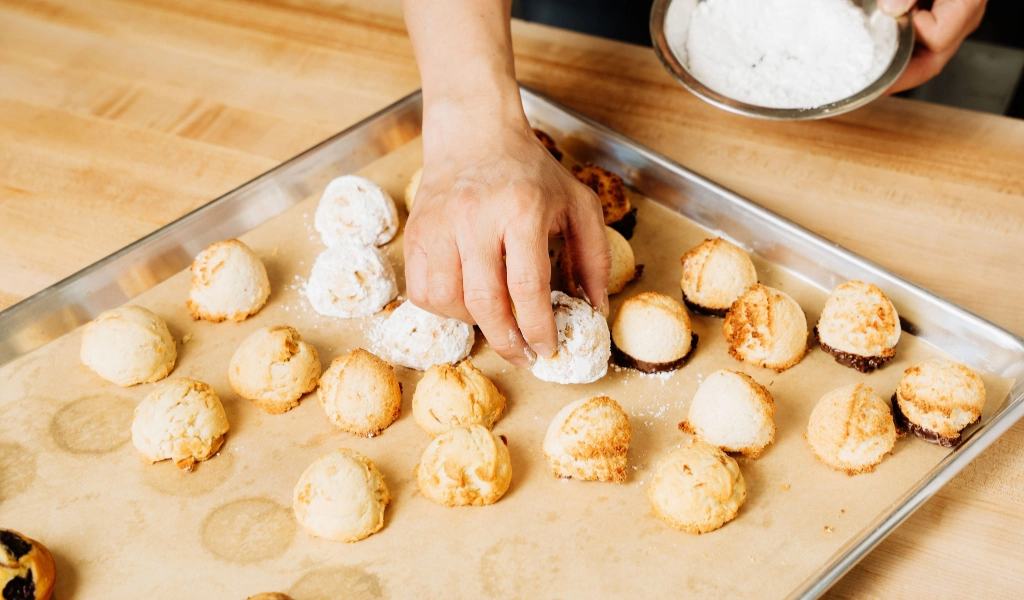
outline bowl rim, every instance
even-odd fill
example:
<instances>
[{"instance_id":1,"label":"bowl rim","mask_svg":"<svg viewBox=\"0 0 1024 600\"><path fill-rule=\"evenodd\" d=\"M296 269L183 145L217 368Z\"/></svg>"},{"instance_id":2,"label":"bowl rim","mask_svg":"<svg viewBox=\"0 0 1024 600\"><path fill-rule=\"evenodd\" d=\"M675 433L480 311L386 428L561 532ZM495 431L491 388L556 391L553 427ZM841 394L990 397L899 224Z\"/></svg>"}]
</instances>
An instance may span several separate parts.
<instances>
[{"instance_id":1,"label":"bowl rim","mask_svg":"<svg viewBox=\"0 0 1024 600\"><path fill-rule=\"evenodd\" d=\"M650 15L649 26L655 53L672 76L693 94L712 105L732 113L761 119L794 121L826 118L842 114L859 108L878 98L895 83L907 67L913 52L915 36L910 14L905 14L895 19L897 24L897 47L893 58L886 70L873 82L862 90L846 98L812 108L779 108L765 107L736 100L709 88L692 75L680 62L669 45L665 32L665 18L673 0L654 0Z\"/></svg>"}]
</instances>

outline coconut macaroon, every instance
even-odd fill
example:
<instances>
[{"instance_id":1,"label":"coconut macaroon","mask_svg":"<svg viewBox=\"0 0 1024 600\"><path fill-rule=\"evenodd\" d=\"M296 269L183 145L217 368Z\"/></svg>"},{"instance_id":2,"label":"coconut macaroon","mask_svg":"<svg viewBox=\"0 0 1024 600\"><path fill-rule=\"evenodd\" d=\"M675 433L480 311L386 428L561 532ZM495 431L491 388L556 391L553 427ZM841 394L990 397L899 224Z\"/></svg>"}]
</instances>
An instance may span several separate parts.
<instances>
[{"instance_id":1,"label":"coconut macaroon","mask_svg":"<svg viewBox=\"0 0 1024 600\"><path fill-rule=\"evenodd\" d=\"M728 370L719 370L708 375L700 384L691 402L687 419L679 425L681 430L694 434L700 439L725 451L741 453L749 458L758 458L769 443L774 441L776 429L773 419L775 409L773 397L768 390L746 374Z\"/></svg>"},{"instance_id":2,"label":"coconut macaroon","mask_svg":"<svg viewBox=\"0 0 1024 600\"><path fill-rule=\"evenodd\" d=\"M593 190L597 195L601 203L605 224L616 230L627 240L631 238L636 224L636 209L632 206L622 178L618 175L598 166L591 164L585 165L573 165L571 170L576 179Z\"/></svg>"},{"instance_id":3,"label":"coconut macaroon","mask_svg":"<svg viewBox=\"0 0 1024 600\"><path fill-rule=\"evenodd\" d=\"M319 457L303 473L294 487L292 507L297 520L309 535L335 541L354 542L361 540L383 528L385 508L392 498L380 472L372 461L355 450L343 448Z\"/></svg>"},{"instance_id":4,"label":"coconut macaroon","mask_svg":"<svg viewBox=\"0 0 1024 600\"><path fill-rule=\"evenodd\" d=\"M402 389L391 365L375 355L362 349L357 349L345 355L334 359L328 369L320 379L317 397L329 420L341 429L362 436L373 437L389 426L400 414Z\"/></svg>"},{"instance_id":5,"label":"coconut macaroon","mask_svg":"<svg viewBox=\"0 0 1024 600\"><path fill-rule=\"evenodd\" d=\"M668 296L655 292L645 292L628 299L621 305L611 327L612 345L612 355L618 365L650 373L669 371L677 369L683 365L696 347L698 336L692 332L689 314L681 303Z\"/></svg>"},{"instance_id":6,"label":"coconut macaroon","mask_svg":"<svg viewBox=\"0 0 1024 600\"><path fill-rule=\"evenodd\" d=\"M756 285L745 293L733 304L724 320L723 333L729 346L729 352L735 359L781 372L797 364L807 351L808 328L805 315L799 304L784 292L761 285Z\"/></svg>"},{"instance_id":7,"label":"coconut macaroon","mask_svg":"<svg viewBox=\"0 0 1024 600\"><path fill-rule=\"evenodd\" d=\"M405 206L406 206L408 212L411 213L416 195L423 175L424 168L422 166L414 172L405 188L404 195Z\"/></svg>"},{"instance_id":8,"label":"coconut macaroon","mask_svg":"<svg viewBox=\"0 0 1024 600\"><path fill-rule=\"evenodd\" d=\"M297 406L301 397L316 388L321 371L321 366L316 348L303 341L295 329L283 325L256 330L245 339L230 360L228 370L228 382L235 392L269 414L281 414Z\"/></svg>"},{"instance_id":9,"label":"coconut macaroon","mask_svg":"<svg viewBox=\"0 0 1024 600\"><path fill-rule=\"evenodd\" d=\"M986 399L984 383L977 373L965 365L941 359L934 359L909 367L904 373L892 398L892 404L897 425L902 429L909 430L921 439L947 447L956 447L962 440L962 430L979 421Z\"/></svg>"},{"instance_id":10,"label":"coconut macaroon","mask_svg":"<svg viewBox=\"0 0 1024 600\"><path fill-rule=\"evenodd\" d=\"M435 437L453 427L478 424L491 429L504 410L506 399L492 382L469 359L456 364L444 363L430 366L417 385L413 395L412 408L415 421L430 437Z\"/></svg>"},{"instance_id":11,"label":"coconut macaroon","mask_svg":"<svg viewBox=\"0 0 1024 600\"><path fill-rule=\"evenodd\" d=\"M471 425L467 427L454 427L434 438L424 451L420 462L414 471L420 491L428 498L443 506L477 506L493 504L503 496L511 483L512 473L510 457L504 438L500 439L482 425Z\"/></svg>"},{"instance_id":12,"label":"coconut macaroon","mask_svg":"<svg viewBox=\"0 0 1024 600\"><path fill-rule=\"evenodd\" d=\"M572 478L584 481L609 481L619 483L625 481L627 454L631 437L631 428L626 414L616 401L606 396L579 399L569 404L556 414L549 427L543 442L543 453L556 477Z\"/></svg>"},{"instance_id":13,"label":"coconut macaroon","mask_svg":"<svg viewBox=\"0 0 1024 600\"><path fill-rule=\"evenodd\" d=\"M757 273L749 255L740 248L721 238L705 239L701 244L687 252L682 258L682 276L680 284L684 301L689 308L702 314L723 317L733 303L748 290L757 284Z\"/></svg>"},{"instance_id":14,"label":"coconut macaroon","mask_svg":"<svg viewBox=\"0 0 1024 600\"><path fill-rule=\"evenodd\" d=\"M163 319L142 306L129 305L105 311L84 327L80 355L83 363L104 379L126 388L141 383L150 383L163 379L172 371L177 357L176 344Z\"/></svg>"},{"instance_id":15,"label":"coconut macaroon","mask_svg":"<svg viewBox=\"0 0 1024 600\"><path fill-rule=\"evenodd\" d=\"M434 364L455 363L469 356L475 341L475 333L473 327L456 319L439 316L419 308L409 301L404 301L375 330L372 337L375 349L392 363L416 370L425 370Z\"/></svg>"},{"instance_id":16,"label":"coconut macaroon","mask_svg":"<svg viewBox=\"0 0 1024 600\"><path fill-rule=\"evenodd\" d=\"M655 516L675 528L694 534L706 533L717 529L735 517L746 498L745 482L736 461L716 447L699 440L693 440L665 456L657 465L647 492Z\"/></svg>"},{"instance_id":17,"label":"coconut macaroon","mask_svg":"<svg viewBox=\"0 0 1024 600\"><path fill-rule=\"evenodd\" d=\"M50 600L56 576L55 563L52 554L44 545L15 531L7 529L0 529L0 589L3 600Z\"/></svg>"},{"instance_id":18,"label":"coconut macaroon","mask_svg":"<svg viewBox=\"0 0 1024 600\"><path fill-rule=\"evenodd\" d=\"M611 268L607 290L608 294L615 294L623 290L627 284L641 276L645 265L637 265L633 251L628 241L618 231L606 226L605 231L611 251ZM581 288L574 278L572 258L567 246L562 246L557 253L555 261L555 268L559 276L563 290L569 295L578 296Z\"/></svg>"},{"instance_id":19,"label":"coconut macaroon","mask_svg":"<svg viewBox=\"0 0 1024 600\"><path fill-rule=\"evenodd\" d=\"M383 245L393 239L398 229L398 216L394 202L388 193L371 180L353 175L346 175L332 180L325 189L314 216L314 228L320 233L323 243L330 247L344 241L352 241L362 245Z\"/></svg>"},{"instance_id":20,"label":"coconut macaroon","mask_svg":"<svg viewBox=\"0 0 1024 600\"><path fill-rule=\"evenodd\" d=\"M877 286L859 281L850 281L839 286L830 294L814 331L820 346L839 363L865 373L875 370L894 357L896 346L901 334L900 322L894 306Z\"/></svg>"},{"instance_id":21,"label":"coconut macaroon","mask_svg":"<svg viewBox=\"0 0 1024 600\"><path fill-rule=\"evenodd\" d=\"M611 351L611 344L609 328L606 319L584 300L573 298L559 291L552 291L551 298L558 338L557 347L553 355L547 358L537 356L531 368L533 375L544 381L563 384L588 383L598 380L606 374Z\"/></svg>"},{"instance_id":22,"label":"coconut macaroon","mask_svg":"<svg viewBox=\"0 0 1024 600\"><path fill-rule=\"evenodd\" d=\"M133 443L143 458L151 464L168 459L173 460L178 468L190 472L197 462L207 460L219 450L229 429L229 424L222 404L213 388L204 382L181 378L161 383L139 403L135 410L131 430Z\"/></svg>"},{"instance_id":23,"label":"coconut macaroon","mask_svg":"<svg viewBox=\"0 0 1024 600\"><path fill-rule=\"evenodd\" d=\"M359 318L375 314L399 294L394 271L390 263L380 250L372 246L364 246L351 241L337 243L320 254L313 265L305 292L314 310L322 315L341 318Z\"/></svg>"},{"instance_id":24,"label":"coconut macaroon","mask_svg":"<svg viewBox=\"0 0 1024 600\"><path fill-rule=\"evenodd\" d=\"M537 138L539 140L546 150L548 150L557 161L561 161L563 154L552 137L544 131L537 128L533 128L533 132Z\"/></svg>"},{"instance_id":25,"label":"coconut macaroon","mask_svg":"<svg viewBox=\"0 0 1024 600\"><path fill-rule=\"evenodd\" d=\"M189 298L186 303L194 320L203 319L213 322L219 322L227 319L238 322L259 311L265 304L271 292L269 281L265 267L262 262L248 246L236 239L213 243L200 253L191 265L191 285Z\"/></svg>"},{"instance_id":26,"label":"coconut macaroon","mask_svg":"<svg viewBox=\"0 0 1024 600\"><path fill-rule=\"evenodd\" d=\"M889 407L871 388L862 384L851 384L836 389L824 395L813 409L810 418L806 438L815 456L833 469L853 475L872 471L894 447L897 433Z\"/></svg>"}]
</instances>

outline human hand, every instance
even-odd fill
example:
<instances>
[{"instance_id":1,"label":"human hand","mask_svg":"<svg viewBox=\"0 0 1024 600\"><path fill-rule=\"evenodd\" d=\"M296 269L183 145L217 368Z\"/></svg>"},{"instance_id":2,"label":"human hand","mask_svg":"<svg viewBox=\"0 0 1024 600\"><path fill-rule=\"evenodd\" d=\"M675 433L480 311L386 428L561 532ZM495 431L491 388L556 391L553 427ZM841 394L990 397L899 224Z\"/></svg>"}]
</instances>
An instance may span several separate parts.
<instances>
[{"instance_id":1,"label":"human hand","mask_svg":"<svg viewBox=\"0 0 1024 600\"><path fill-rule=\"evenodd\" d=\"M902 75L887 93L892 94L915 87L933 78L943 69L959 48L965 38L979 26L985 10L987 0L934 0L930 9L915 7L916 0L879 0L879 8L887 14L898 16L910 11L916 35L917 42L912 59Z\"/></svg>"},{"instance_id":2,"label":"human hand","mask_svg":"<svg viewBox=\"0 0 1024 600\"><path fill-rule=\"evenodd\" d=\"M424 171L404 236L407 295L418 306L435 313L478 324L495 351L516 366L527 367L533 360L527 344L540 356L551 356L558 343L550 299L549 237L563 236L572 258L576 278L598 309L607 309L607 287L611 260L600 203L594 192L577 181L537 140L522 112L517 92L506 110L483 109L474 101L433 102L424 119Z\"/></svg>"}]
</instances>

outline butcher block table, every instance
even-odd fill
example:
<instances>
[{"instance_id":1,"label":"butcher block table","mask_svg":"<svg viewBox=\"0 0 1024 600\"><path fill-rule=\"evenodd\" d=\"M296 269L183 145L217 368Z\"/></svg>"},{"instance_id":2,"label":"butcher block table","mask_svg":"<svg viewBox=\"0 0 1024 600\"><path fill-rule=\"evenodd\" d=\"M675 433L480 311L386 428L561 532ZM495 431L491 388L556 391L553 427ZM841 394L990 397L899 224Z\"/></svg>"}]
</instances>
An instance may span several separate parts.
<instances>
[{"instance_id":1,"label":"butcher block table","mask_svg":"<svg viewBox=\"0 0 1024 600\"><path fill-rule=\"evenodd\" d=\"M6 308L250 179L420 87L398 1L324 0L0 0L0 308ZM517 21L513 26L519 80L670 157L689 168L1019 334L1024 334L1024 121L898 99L884 99L854 113L819 122L773 123L733 116L703 103L672 81L652 50ZM1017 424L875 550L829 593L834 598L944 597L956 591L975 597L1019 597L1024 585L1024 423Z\"/></svg>"}]
</instances>

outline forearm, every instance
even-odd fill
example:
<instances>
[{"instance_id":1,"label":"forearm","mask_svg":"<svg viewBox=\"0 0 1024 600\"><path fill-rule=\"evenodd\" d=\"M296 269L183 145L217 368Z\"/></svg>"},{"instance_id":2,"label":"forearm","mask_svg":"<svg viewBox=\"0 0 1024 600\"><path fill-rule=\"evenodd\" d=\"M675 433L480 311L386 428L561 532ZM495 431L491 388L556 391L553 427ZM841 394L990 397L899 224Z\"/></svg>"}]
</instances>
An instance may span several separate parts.
<instances>
[{"instance_id":1,"label":"forearm","mask_svg":"<svg viewBox=\"0 0 1024 600\"><path fill-rule=\"evenodd\" d=\"M524 126L525 122L515 76L510 27L511 0L403 0L404 14L420 72L424 98L424 138L428 155L434 142L451 144L460 135L476 130L478 135L486 130L467 126L466 120L478 120L491 126L502 124Z\"/></svg>"}]
</instances>

